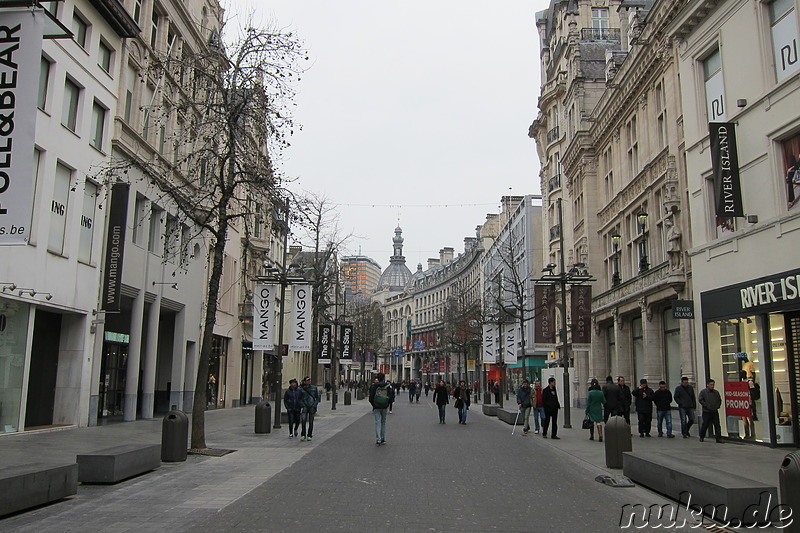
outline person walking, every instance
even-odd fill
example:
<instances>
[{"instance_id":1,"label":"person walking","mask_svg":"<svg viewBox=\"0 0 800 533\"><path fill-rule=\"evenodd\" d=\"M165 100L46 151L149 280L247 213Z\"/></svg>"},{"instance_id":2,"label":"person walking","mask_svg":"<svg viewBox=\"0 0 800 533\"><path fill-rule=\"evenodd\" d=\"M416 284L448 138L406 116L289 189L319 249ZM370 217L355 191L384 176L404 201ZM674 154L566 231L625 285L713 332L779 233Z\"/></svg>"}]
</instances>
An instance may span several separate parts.
<instances>
[{"instance_id":1,"label":"person walking","mask_svg":"<svg viewBox=\"0 0 800 533\"><path fill-rule=\"evenodd\" d=\"M674 438L672 427L672 422L671 405L673 400L672 393L666 387L666 381L659 381L659 388L654 392L653 399L656 408L657 418L658 437L663 437L662 422L665 422L667 434L667 438Z\"/></svg>"},{"instance_id":2,"label":"person walking","mask_svg":"<svg viewBox=\"0 0 800 533\"><path fill-rule=\"evenodd\" d=\"M626 423L630 425L630 416L632 401L633 401L631 389L625 382L625 378L623 376L619 376L617 382L620 389L620 413L625 419Z\"/></svg>"},{"instance_id":3,"label":"person walking","mask_svg":"<svg viewBox=\"0 0 800 533\"><path fill-rule=\"evenodd\" d=\"M557 417L560 406L556 389L556 379L551 376L548 380L548 386L542 392L542 404L544 408L545 416L543 426L542 437L547 438L548 427L551 427L551 439L561 439L557 435Z\"/></svg>"},{"instance_id":4,"label":"person walking","mask_svg":"<svg viewBox=\"0 0 800 533\"><path fill-rule=\"evenodd\" d=\"M424 389L425 395L427 398L431 386L429 381L426 381L424 385Z\"/></svg>"},{"instance_id":5,"label":"person walking","mask_svg":"<svg viewBox=\"0 0 800 533\"><path fill-rule=\"evenodd\" d=\"M301 400L302 392L299 388L297 379L292 378L289 383L289 388L285 391L284 398L284 405L288 415L289 437L292 438L297 435L297 430L300 424L301 416Z\"/></svg>"},{"instance_id":6,"label":"person walking","mask_svg":"<svg viewBox=\"0 0 800 533\"><path fill-rule=\"evenodd\" d=\"M315 415L317 411L317 407L321 399L317 386L311 383L311 377L304 377L301 389L301 395L300 402L302 407L301 416L301 441L311 440L313 435L314 421Z\"/></svg>"},{"instance_id":7,"label":"person walking","mask_svg":"<svg viewBox=\"0 0 800 533\"><path fill-rule=\"evenodd\" d=\"M690 434L690 430L695 421L696 398L694 389L689 383L689 378L685 376L681 378L681 383L676 388L674 394L674 400L678 406L679 414L681 425L681 431L683 438L689 438Z\"/></svg>"},{"instance_id":8,"label":"person walking","mask_svg":"<svg viewBox=\"0 0 800 533\"><path fill-rule=\"evenodd\" d=\"M380 446L385 444L386 428L388 409L394 398L394 390L391 384L387 383L383 372L376 375L376 380L371 386L369 390L368 399L373 408L373 413L375 424L375 429L376 445Z\"/></svg>"},{"instance_id":9,"label":"person walking","mask_svg":"<svg viewBox=\"0 0 800 533\"><path fill-rule=\"evenodd\" d=\"M531 410L534 406L535 399L536 397L531 387L528 379L524 379L516 393L516 399L523 424L523 436L527 436L530 429L529 421L529 417Z\"/></svg>"},{"instance_id":10,"label":"person walking","mask_svg":"<svg viewBox=\"0 0 800 533\"><path fill-rule=\"evenodd\" d=\"M445 424L445 409L449 402L449 396L444 381L440 379L434 391L433 398L433 402L437 405L439 414L439 424Z\"/></svg>"},{"instance_id":11,"label":"person walking","mask_svg":"<svg viewBox=\"0 0 800 533\"><path fill-rule=\"evenodd\" d=\"M651 437L650 433L652 423L653 397L654 391L649 387L646 379L641 378L639 387L631 393L635 398L635 407L637 412L639 436L642 438L646 436Z\"/></svg>"},{"instance_id":12,"label":"person walking","mask_svg":"<svg viewBox=\"0 0 800 533\"><path fill-rule=\"evenodd\" d=\"M702 415L703 419L700 431L699 440L703 443L708 427L712 424L714 430L717 443L722 443L721 434L721 425L718 411L722 404L722 400L719 392L715 390L715 381L712 379L708 379L706 388L701 391L699 395L698 401L702 407Z\"/></svg>"},{"instance_id":13,"label":"person walking","mask_svg":"<svg viewBox=\"0 0 800 533\"><path fill-rule=\"evenodd\" d=\"M606 382L602 388L605 400L603 412L604 423L605 421L607 423L610 416L617 416L621 414L622 394L619 385L614 383L612 376L606 376Z\"/></svg>"},{"instance_id":14,"label":"person walking","mask_svg":"<svg viewBox=\"0 0 800 533\"><path fill-rule=\"evenodd\" d=\"M414 401L414 397L416 396L416 392L417 386L416 381L412 380L409 384L408 386L409 398L409 403L413 403Z\"/></svg>"},{"instance_id":15,"label":"person walking","mask_svg":"<svg viewBox=\"0 0 800 533\"><path fill-rule=\"evenodd\" d=\"M415 397L416 403L419 403L419 399L421 394L422 388L422 387L421 383L416 383L415 393Z\"/></svg>"},{"instance_id":16,"label":"person walking","mask_svg":"<svg viewBox=\"0 0 800 533\"><path fill-rule=\"evenodd\" d=\"M454 389L453 394L456 399L454 406L458 409L459 423L460 424L466 425L467 412L470 404L470 391L464 380L460 380L456 388Z\"/></svg>"},{"instance_id":17,"label":"person walking","mask_svg":"<svg viewBox=\"0 0 800 533\"><path fill-rule=\"evenodd\" d=\"M532 404L535 402L533 409L535 428L535 434L539 434L540 430L540 421L543 425L545 414L542 399L542 389L540 380L535 380L532 395ZM535 401L533 397L533 396L535 396Z\"/></svg>"},{"instance_id":18,"label":"person walking","mask_svg":"<svg viewBox=\"0 0 800 533\"><path fill-rule=\"evenodd\" d=\"M495 396L495 403L498 404L500 403L500 399L501 389L499 381L495 381L492 388Z\"/></svg>"},{"instance_id":19,"label":"person walking","mask_svg":"<svg viewBox=\"0 0 800 533\"><path fill-rule=\"evenodd\" d=\"M589 427L590 431L590 440L594 440L595 429L597 429L598 435L598 439L601 443L603 439L604 410L603 408L607 401L604 393L599 384L598 379L594 378L590 382L585 413L592 425Z\"/></svg>"}]
</instances>

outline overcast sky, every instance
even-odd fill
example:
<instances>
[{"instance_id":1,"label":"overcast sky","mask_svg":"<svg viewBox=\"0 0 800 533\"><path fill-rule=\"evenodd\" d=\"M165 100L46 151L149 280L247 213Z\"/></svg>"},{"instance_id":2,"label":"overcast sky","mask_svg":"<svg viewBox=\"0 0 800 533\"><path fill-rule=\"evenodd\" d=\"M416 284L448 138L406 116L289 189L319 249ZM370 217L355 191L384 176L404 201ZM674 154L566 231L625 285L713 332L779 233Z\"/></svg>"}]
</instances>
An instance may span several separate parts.
<instances>
[{"instance_id":1,"label":"overcast sky","mask_svg":"<svg viewBox=\"0 0 800 533\"><path fill-rule=\"evenodd\" d=\"M349 252L371 256L385 269L391 256L393 232L399 221L405 239L404 253L411 271L447 245L463 252L463 238L475 235L475 227L484 222L486 213L497 213L501 195L538 193L538 162L534 141L527 136L528 127L535 118L539 85L539 49L534 13L547 8L547 1L407 0L402 2L342 0L224 0L230 25L238 26L252 12L256 23L274 22L303 39L311 59L309 69L298 86L295 117L303 126L281 164L286 175L297 178L293 190L312 190L339 205L341 232L356 234L349 244Z\"/></svg>"}]
</instances>

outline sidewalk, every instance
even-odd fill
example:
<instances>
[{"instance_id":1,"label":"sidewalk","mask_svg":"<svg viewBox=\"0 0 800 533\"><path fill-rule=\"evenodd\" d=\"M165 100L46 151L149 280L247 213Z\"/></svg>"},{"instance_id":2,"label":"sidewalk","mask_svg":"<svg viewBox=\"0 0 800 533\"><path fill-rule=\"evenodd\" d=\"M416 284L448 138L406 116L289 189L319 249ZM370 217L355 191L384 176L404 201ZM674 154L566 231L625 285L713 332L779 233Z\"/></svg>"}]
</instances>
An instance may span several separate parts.
<instances>
[{"instance_id":1,"label":"sidewalk","mask_svg":"<svg viewBox=\"0 0 800 533\"><path fill-rule=\"evenodd\" d=\"M255 406L207 411L205 415L206 444L209 448L237 450L221 457L189 455L186 462L164 463L158 470L112 485L79 485L77 495L56 503L0 519L0 531L99 531L114 532L152 530L191 530L191 524L198 523L249 492L292 464L367 413L370 407L367 401L354 402L349 407L339 403L335 411L330 411L330 401L322 401L316 418L313 440L308 442L288 438L288 427L284 425L268 434L254 434ZM42 432L11 434L0 437L0 468L30 463L74 463L77 454L90 452L125 443L161 444L162 418L87 428L68 428Z\"/></svg>"},{"instance_id":2,"label":"sidewalk","mask_svg":"<svg viewBox=\"0 0 800 533\"><path fill-rule=\"evenodd\" d=\"M702 443L698 441L699 425L693 426L690 432L692 437L684 440L680 434L680 423L676 412L673 417L673 428L676 438L658 438L655 419L651 438L639 438L633 428L632 447L634 452L652 452L683 459L688 463L696 464L698 468L709 467L728 472L779 488L779 469L785 456L798 448L770 448L765 446L727 441L723 444L718 444L711 438ZM585 414L583 409L573 408L571 412L571 429L564 429L564 410L559 411L558 428L559 440L544 439L539 435L533 434L534 420L530 419L531 431L527 438L535 440L537 445L547 445L573 457L596 469L598 474L621 475L622 469L611 469L606 467L604 443L597 442L597 434L594 441L589 441L589 430L580 429ZM506 424L498 421L502 426L511 428ZM635 418L631 423L636 424Z\"/></svg>"}]
</instances>

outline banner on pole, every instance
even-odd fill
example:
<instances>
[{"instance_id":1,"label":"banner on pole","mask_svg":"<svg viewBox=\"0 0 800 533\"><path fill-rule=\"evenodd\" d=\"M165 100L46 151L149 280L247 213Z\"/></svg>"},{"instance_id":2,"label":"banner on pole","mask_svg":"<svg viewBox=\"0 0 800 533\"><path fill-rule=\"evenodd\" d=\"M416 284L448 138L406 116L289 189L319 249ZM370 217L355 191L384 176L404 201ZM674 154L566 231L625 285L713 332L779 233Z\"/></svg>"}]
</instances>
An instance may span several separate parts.
<instances>
[{"instance_id":1,"label":"banner on pole","mask_svg":"<svg viewBox=\"0 0 800 533\"><path fill-rule=\"evenodd\" d=\"M535 285L534 292L534 300L537 311L534 320L534 349L541 351L550 351L555 350L556 346L555 293L555 289L554 285Z\"/></svg>"},{"instance_id":2,"label":"banner on pole","mask_svg":"<svg viewBox=\"0 0 800 533\"><path fill-rule=\"evenodd\" d=\"M744 211L740 181L738 155L735 128L735 123L719 122L710 122L709 126L710 132L710 147L715 194L715 214L720 217L744 217Z\"/></svg>"},{"instance_id":3,"label":"banner on pole","mask_svg":"<svg viewBox=\"0 0 800 533\"><path fill-rule=\"evenodd\" d=\"M318 364L327 364L331 363L332 326L329 324L323 324L319 326L319 343Z\"/></svg>"},{"instance_id":4,"label":"banner on pole","mask_svg":"<svg viewBox=\"0 0 800 533\"><path fill-rule=\"evenodd\" d=\"M253 334L253 349L271 351L275 349L275 333L276 323L275 300L275 293L277 286L273 284L260 284L255 286L254 301Z\"/></svg>"},{"instance_id":5,"label":"banner on pole","mask_svg":"<svg viewBox=\"0 0 800 533\"><path fill-rule=\"evenodd\" d=\"M589 349L591 341L591 307L592 289L590 285L573 285L571 291L572 339L573 349Z\"/></svg>"},{"instance_id":6,"label":"banner on pole","mask_svg":"<svg viewBox=\"0 0 800 533\"><path fill-rule=\"evenodd\" d=\"M126 234L129 191L130 185L126 183L117 183L112 186L109 213L109 222L106 240L106 249L105 266L101 309L108 311L120 311L121 301L122 268L124 257L124 250Z\"/></svg>"},{"instance_id":7,"label":"banner on pole","mask_svg":"<svg viewBox=\"0 0 800 533\"><path fill-rule=\"evenodd\" d=\"M292 310L290 319L291 321L291 336L289 342L289 349L296 351L311 351L311 335L309 330L311 302L312 286L304 284L292 286Z\"/></svg>"},{"instance_id":8,"label":"banner on pole","mask_svg":"<svg viewBox=\"0 0 800 533\"><path fill-rule=\"evenodd\" d=\"M514 326L510 326L505 333L503 337L504 341L504 363L509 364L514 364L518 362L517 350L516 329Z\"/></svg>"},{"instance_id":9,"label":"banner on pole","mask_svg":"<svg viewBox=\"0 0 800 533\"><path fill-rule=\"evenodd\" d=\"M494 324L484 324L482 328L483 342L483 364L492 364L496 363L497 359L498 338L497 337L497 326Z\"/></svg>"},{"instance_id":10,"label":"banner on pole","mask_svg":"<svg viewBox=\"0 0 800 533\"><path fill-rule=\"evenodd\" d=\"M349 364L352 362L353 332L353 325L340 325L339 330L340 361L343 364Z\"/></svg>"}]
</instances>

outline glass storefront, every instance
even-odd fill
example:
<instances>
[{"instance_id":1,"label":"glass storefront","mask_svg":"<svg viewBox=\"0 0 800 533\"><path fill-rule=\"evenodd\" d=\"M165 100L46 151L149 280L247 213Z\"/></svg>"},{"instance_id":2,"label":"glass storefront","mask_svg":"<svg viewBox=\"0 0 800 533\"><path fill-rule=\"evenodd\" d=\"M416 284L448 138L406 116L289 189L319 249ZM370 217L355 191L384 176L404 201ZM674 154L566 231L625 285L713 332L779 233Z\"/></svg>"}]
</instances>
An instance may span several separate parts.
<instances>
[{"instance_id":1,"label":"glass storefront","mask_svg":"<svg viewBox=\"0 0 800 533\"><path fill-rule=\"evenodd\" d=\"M19 421L23 387L29 315L30 311L28 304L13 301L0 298L0 433L11 433L19 431Z\"/></svg>"}]
</instances>

